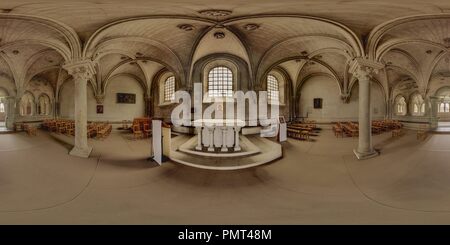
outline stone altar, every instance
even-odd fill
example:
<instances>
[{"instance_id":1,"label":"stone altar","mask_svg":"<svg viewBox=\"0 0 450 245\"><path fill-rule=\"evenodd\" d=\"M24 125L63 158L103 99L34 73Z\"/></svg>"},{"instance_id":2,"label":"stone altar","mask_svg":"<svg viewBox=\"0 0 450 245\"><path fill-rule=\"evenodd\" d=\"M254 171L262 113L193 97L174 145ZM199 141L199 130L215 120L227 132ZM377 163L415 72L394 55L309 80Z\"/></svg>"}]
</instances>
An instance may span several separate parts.
<instances>
[{"instance_id":1,"label":"stone altar","mask_svg":"<svg viewBox=\"0 0 450 245\"><path fill-rule=\"evenodd\" d=\"M200 119L194 121L193 124L197 131L197 146L194 148L199 151L203 151L203 147L207 147L207 151L215 151L215 147L220 148L220 152L229 152L229 147L233 147L234 151L240 151L241 149L239 141L239 133L242 127L245 126L245 122L241 120L233 119Z\"/></svg>"}]
</instances>

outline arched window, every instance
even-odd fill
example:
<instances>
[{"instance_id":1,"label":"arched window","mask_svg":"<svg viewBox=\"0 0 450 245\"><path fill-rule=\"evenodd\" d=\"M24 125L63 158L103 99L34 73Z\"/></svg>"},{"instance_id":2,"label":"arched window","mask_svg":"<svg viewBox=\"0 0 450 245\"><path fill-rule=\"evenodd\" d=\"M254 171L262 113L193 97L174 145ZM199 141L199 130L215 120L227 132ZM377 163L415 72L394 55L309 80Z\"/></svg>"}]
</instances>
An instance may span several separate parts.
<instances>
[{"instance_id":1,"label":"arched window","mask_svg":"<svg viewBox=\"0 0 450 245\"><path fill-rule=\"evenodd\" d=\"M32 94L28 92L22 96L20 103L20 114L23 116L29 116L33 115L34 111L35 111L34 106L35 108L34 98Z\"/></svg>"},{"instance_id":2,"label":"arched window","mask_svg":"<svg viewBox=\"0 0 450 245\"><path fill-rule=\"evenodd\" d=\"M280 101L279 98L279 84L278 80L275 76L271 75L268 75L267 78L267 91L268 101L271 103L276 103Z\"/></svg>"},{"instance_id":3,"label":"arched window","mask_svg":"<svg viewBox=\"0 0 450 245\"><path fill-rule=\"evenodd\" d=\"M43 95L39 97L38 111L39 115L50 115L51 112L50 107L50 100L48 96L47 95Z\"/></svg>"},{"instance_id":4,"label":"arched window","mask_svg":"<svg viewBox=\"0 0 450 245\"><path fill-rule=\"evenodd\" d=\"M444 103L440 103L438 107L438 112L445 112L445 104Z\"/></svg>"},{"instance_id":5,"label":"arched window","mask_svg":"<svg viewBox=\"0 0 450 245\"><path fill-rule=\"evenodd\" d=\"M233 75L232 71L228 68L224 66L217 66L210 70L208 74L208 91L209 97L233 97Z\"/></svg>"},{"instance_id":6,"label":"arched window","mask_svg":"<svg viewBox=\"0 0 450 245\"><path fill-rule=\"evenodd\" d=\"M175 77L173 76L171 76L167 78L164 83L164 100L165 102L169 102L175 99Z\"/></svg>"},{"instance_id":7,"label":"arched window","mask_svg":"<svg viewBox=\"0 0 450 245\"><path fill-rule=\"evenodd\" d=\"M5 111L5 106L3 102L0 102L0 113L4 113Z\"/></svg>"},{"instance_id":8,"label":"arched window","mask_svg":"<svg viewBox=\"0 0 450 245\"><path fill-rule=\"evenodd\" d=\"M396 98L396 114L399 115L406 115L406 102L404 97L402 96L400 96Z\"/></svg>"},{"instance_id":9,"label":"arched window","mask_svg":"<svg viewBox=\"0 0 450 245\"><path fill-rule=\"evenodd\" d=\"M414 104L413 107L414 107L413 112L415 113L419 113L419 109L417 104Z\"/></svg>"},{"instance_id":10,"label":"arched window","mask_svg":"<svg viewBox=\"0 0 450 245\"><path fill-rule=\"evenodd\" d=\"M422 97L418 92L411 97L411 109L412 113L410 113L414 116L423 116L425 112L425 107L424 105L425 103Z\"/></svg>"}]
</instances>

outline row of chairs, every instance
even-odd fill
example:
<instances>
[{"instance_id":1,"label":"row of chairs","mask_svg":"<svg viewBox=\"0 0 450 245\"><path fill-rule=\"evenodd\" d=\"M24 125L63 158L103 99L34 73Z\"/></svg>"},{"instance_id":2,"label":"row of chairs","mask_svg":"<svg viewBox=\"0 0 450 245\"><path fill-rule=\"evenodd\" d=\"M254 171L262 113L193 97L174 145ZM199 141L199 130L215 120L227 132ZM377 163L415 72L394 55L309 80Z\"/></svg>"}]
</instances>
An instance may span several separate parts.
<instances>
[{"instance_id":1,"label":"row of chairs","mask_svg":"<svg viewBox=\"0 0 450 245\"><path fill-rule=\"evenodd\" d=\"M107 137L108 137L112 130L112 125L108 123L89 123L88 126L87 134L88 138L92 138L94 137L98 139L104 139Z\"/></svg>"},{"instance_id":2,"label":"row of chairs","mask_svg":"<svg viewBox=\"0 0 450 245\"><path fill-rule=\"evenodd\" d=\"M74 122L73 120L53 119L47 119L49 120L44 120L42 124L42 128L47 130L50 132L54 132L60 134L74 135L75 127Z\"/></svg>"},{"instance_id":3,"label":"row of chairs","mask_svg":"<svg viewBox=\"0 0 450 245\"><path fill-rule=\"evenodd\" d=\"M309 140L310 137L312 132L316 129L316 122L314 121L306 121L304 122L296 122L288 124L287 129L288 138L289 137L301 140Z\"/></svg>"},{"instance_id":4,"label":"row of chairs","mask_svg":"<svg viewBox=\"0 0 450 245\"><path fill-rule=\"evenodd\" d=\"M394 130L393 135L394 136L400 135L403 124L398 121L394 120L376 120L372 122L372 133L377 134ZM358 123L354 122L336 122L333 126L333 131L336 137L344 137L344 135L352 137L357 137L359 134L359 127Z\"/></svg>"},{"instance_id":5,"label":"row of chairs","mask_svg":"<svg viewBox=\"0 0 450 245\"><path fill-rule=\"evenodd\" d=\"M359 134L359 125L353 122L336 122L333 126L332 128L334 133L336 137L344 137L344 135L352 137L357 137Z\"/></svg>"},{"instance_id":6,"label":"row of chairs","mask_svg":"<svg viewBox=\"0 0 450 245\"><path fill-rule=\"evenodd\" d=\"M133 133L133 136L135 140L137 139L141 139L149 137L152 135L152 132L150 128L150 124L144 124L142 129L139 124L133 124L131 128Z\"/></svg>"},{"instance_id":7,"label":"row of chairs","mask_svg":"<svg viewBox=\"0 0 450 245\"><path fill-rule=\"evenodd\" d=\"M63 134L71 136L75 136L75 123L73 120L57 119L51 119L43 121L42 127L50 132L54 132L59 134ZM87 137L90 138L104 139L111 133L112 129L111 124L107 123L89 123L87 127Z\"/></svg>"}]
</instances>

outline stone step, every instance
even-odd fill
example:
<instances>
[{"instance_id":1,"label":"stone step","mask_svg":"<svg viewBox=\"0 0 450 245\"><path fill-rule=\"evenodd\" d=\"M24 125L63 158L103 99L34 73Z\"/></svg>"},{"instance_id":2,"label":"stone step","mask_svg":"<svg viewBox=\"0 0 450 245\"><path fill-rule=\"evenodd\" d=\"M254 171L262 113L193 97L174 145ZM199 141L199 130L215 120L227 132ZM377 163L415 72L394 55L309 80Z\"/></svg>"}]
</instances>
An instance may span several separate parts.
<instances>
[{"instance_id":1,"label":"stone step","mask_svg":"<svg viewBox=\"0 0 450 245\"><path fill-rule=\"evenodd\" d=\"M264 164L282 157L282 148L280 144L264 138L260 138L259 136L247 136L248 140L257 146L260 150L260 152L249 156L243 156L238 158L234 157L211 157L194 155L176 150L182 144L190 139L192 137L184 136L179 136L172 139L173 144L170 159L179 163L198 168L216 170L232 170L248 168Z\"/></svg>"}]
</instances>

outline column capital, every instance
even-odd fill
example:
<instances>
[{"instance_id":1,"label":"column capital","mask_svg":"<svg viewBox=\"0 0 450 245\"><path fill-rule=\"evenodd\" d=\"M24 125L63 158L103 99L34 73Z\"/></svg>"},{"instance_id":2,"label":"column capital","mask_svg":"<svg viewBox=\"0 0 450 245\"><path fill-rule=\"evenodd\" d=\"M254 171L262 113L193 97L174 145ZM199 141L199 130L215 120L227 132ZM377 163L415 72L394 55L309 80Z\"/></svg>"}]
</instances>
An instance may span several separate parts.
<instances>
[{"instance_id":1,"label":"column capital","mask_svg":"<svg viewBox=\"0 0 450 245\"><path fill-rule=\"evenodd\" d=\"M372 75L378 73L379 70L384 68L384 64L377 62L364 58L359 57L354 59L350 62L349 69L349 73L350 73L360 81L363 80L369 80Z\"/></svg>"},{"instance_id":2,"label":"column capital","mask_svg":"<svg viewBox=\"0 0 450 245\"><path fill-rule=\"evenodd\" d=\"M341 99L344 103L348 103L350 98L350 93L341 93Z\"/></svg>"},{"instance_id":3,"label":"column capital","mask_svg":"<svg viewBox=\"0 0 450 245\"><path fill-rule=\"evenodd\" d=\"M73 76L75 80L81 79L85 80L92 79L94 74L96 73L95 70L94 62L88 59L84 60L81 60L73 61L66 63L63 67L69 74Z\"/></svg>"},{"instance_id":4,"label":"column capital","mask_svg":"<svg viewBox=\"0 0 450 245\"><path fill-rule=\"evenodd\" d=\"M103 94L99 94L101 95L96 95L94 96L97 103L98 104L103 104L105 97L105 95Z\"/></svg>"}]
</instances>

